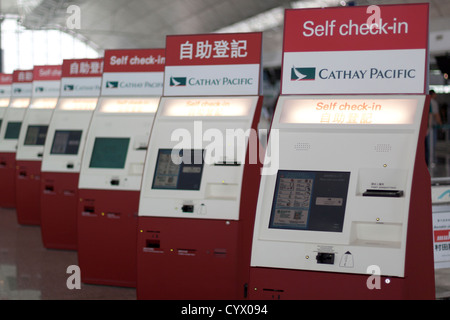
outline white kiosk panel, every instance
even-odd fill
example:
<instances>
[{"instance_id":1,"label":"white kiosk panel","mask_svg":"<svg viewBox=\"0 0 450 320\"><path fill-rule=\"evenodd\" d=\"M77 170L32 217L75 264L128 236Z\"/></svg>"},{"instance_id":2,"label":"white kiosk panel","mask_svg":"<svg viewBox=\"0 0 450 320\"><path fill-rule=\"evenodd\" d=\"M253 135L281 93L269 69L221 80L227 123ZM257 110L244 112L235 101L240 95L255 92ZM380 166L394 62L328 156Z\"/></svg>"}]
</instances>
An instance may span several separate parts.
<instances>
[{"instance_id":1,"label":"white kiosk panel","mask_svg":"<svg viewBox=\"0 0 450 320\"><path fill-rule=\"evenodd\" d=\"M156 113L160 97L123 97L119 98L101 97L97 108L94 113L89 131L89 137L83 157L79 188L92 189L117 189L119 186L121 190L140 190L146 152L153 121L153 117L148 115ZM137 118L137 114L144 115Z\"/></svg>"},{"instance_id":2,"label":"white kiosk panel","mask_svg":"<svg viewBox=\"0 0 450 320\"><path fill-rule=\"evenodd\" d=\"M42 159L43 154L42 150L45 143L49 123L54 109L59 98L33 98L25 115L23 122L24 127L20 132L18 142L19 148L17 149L16 160L38 160Z\"/></svg>"},{"instance_id":3,"label":"white kiosk panel","mask_svg":"<svg viewBox=\"0 0 450 320\"><path fill-rule=\"evenodd\" d=\"M83 149L86 137L86 133L89 127L91 115L97 104L98 98L89 97L83 98L61 97L58 102L54 111L48 130L47 139L44 148L44 159L42 163L42 171L55 172L79 172L81 165L81 152ZM61 161L61 156L64 156L65 161Z\"/></svg>"},{"instance_id":4,"label":"white kiosk panel","mask_svg":"<svg viewBox=\"0 0 450 320\"><path fill-rule=\"evenodd\" d=\"M255 226L251 266L366 274L368 266L374 263L379 265L384 275L403 276L409 204L415 157L404 157L405 153L414 155L417 147L421 119L425 96L328 96L324 97L304 96L281 96L273 121L272 130L279 130L279 141L273 141L273 134L269 140L269 145L279 142L280 156L278 170L262 177Z\"/></svg>"},{"instance_id":5,"label":"white kiosk panel","mask_svg":"<svg viewBox=\"0 0 450 320\"><path fill-rule=\"evenodd\" d=\"M158 111L159 115L154 125L146 162L142 186L140 206L140 214L145 216L214 219L228 219L237 220L239 216L240 195L245 154L247 146L249 132L258 100L257 96L251 97L238 97L162 98ZM200 121L207 118L209 121Z\"/></svg>"}]
</instances>

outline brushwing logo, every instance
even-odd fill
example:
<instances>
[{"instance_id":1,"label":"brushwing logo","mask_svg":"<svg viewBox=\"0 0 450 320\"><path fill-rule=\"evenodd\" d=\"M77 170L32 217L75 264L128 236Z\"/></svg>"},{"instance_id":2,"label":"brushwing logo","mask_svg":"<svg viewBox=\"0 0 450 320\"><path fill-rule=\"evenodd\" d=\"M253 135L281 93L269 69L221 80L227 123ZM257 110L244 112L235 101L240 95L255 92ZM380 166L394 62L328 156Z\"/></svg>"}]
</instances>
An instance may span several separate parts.
<instances>
[{"instance_id":1,"label":"brushwing logo","mask_svg":"<svg viewBox=\"0 0 450 320\"><path fill-rule=\"evenodd\" d=\"M118 88L119 84L119 82L117 81L107 81L106 84L106 88Z\"/></svg>"},{"instance_id":2,"label":"brushwing logo","mask_svg":"<svg viewBox=\"0 0 450 320\"><path fill-rule=\"evenodd\" d=\"M185 78L187 77L170 77L170 86L186 86L187 79Z\"/></svg>"},{"instance_id":3,"label":"brushwing logo","mask_svg":"<svg viewBox=\"0 0 450 320\"><path fill-rule=\"evenodd\" d=\"M294 65L291 69L291 81L300 81L315 80L316 68L314 67L306 67L296 68Z\"/></svg>"},{"instance_id":4,"label":"brushwing logo","mask_svg":"<svg viewBox=\"0 0 450 320\"><path fill-rule=\"evenodd\" d=\"M70 84L66 84L65 86L64 84L64 91L74 91L74 85Z\"/></svg>"}]
</instances>

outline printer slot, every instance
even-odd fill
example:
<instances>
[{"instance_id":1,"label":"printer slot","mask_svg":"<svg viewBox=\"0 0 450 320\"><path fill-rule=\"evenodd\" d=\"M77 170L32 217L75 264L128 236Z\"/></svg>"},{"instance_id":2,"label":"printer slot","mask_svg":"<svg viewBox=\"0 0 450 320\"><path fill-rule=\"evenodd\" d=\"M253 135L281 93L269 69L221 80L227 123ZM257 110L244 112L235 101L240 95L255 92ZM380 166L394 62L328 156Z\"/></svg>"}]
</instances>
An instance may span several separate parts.
<instances>
[{"instance_id":1,"label":"printer slot","mask_svg":"<svg viewBox=\"0 0 450 320\"><path fill-rule=\"evenodd\" d=\"M402 190L392 190L372 189L367 189L363 194L363 196L372 197L402 197L404 193L403 192Z\"/></svg>"}]
</instances>

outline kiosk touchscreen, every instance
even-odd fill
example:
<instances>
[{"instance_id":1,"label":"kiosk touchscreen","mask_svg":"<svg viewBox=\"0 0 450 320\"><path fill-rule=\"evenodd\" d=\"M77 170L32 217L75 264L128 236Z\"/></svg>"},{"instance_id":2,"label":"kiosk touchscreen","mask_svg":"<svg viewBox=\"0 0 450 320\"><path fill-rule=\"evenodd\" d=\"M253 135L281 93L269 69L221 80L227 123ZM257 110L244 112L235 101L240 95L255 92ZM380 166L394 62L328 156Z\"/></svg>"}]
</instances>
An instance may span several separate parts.
<instances>
[{"instance_id":1,"label":"kiosk touchscreen","mask_svg":"<svg viewBox=\"0 0 450 320\"><path fill-rule=\"evenodd\" d=\"M30 103L32 92L33 70L14 70L11 88L11 99L3 117L0 129L0 206L5 207L16 207L16 153L18 144L18 140L21 129L23 119Z\"/></svg>"},{"instance_id":2,"label":"kiosk touchscreen","mask_svg":"<svg viewBox=\"0 0 450 320\"><path fill-rule=\"evenodd\" d=\"M33 70L33 79L32 96L30 104L25 114L18 140L18 146L16 156L16 213L20 224L36 225L40 225L40 204L41 166L44 146L50 120L58 99L59 95L61 72L61 66L35 66Z\"/></svg>"},{"instance_id":3,"label":"kiosk touchscreen","mask_svg":"<svg viewBox=\"0 0 450 320\"><path fill-rule=\"evenodd\" d=\"M81 281L85 283L131 287L136 287L136 250L137 216L141 183L148 143L154 119L162 92L165 49L139 49L137 50L105 50L105 65L102 80L102 89L98 104L92 118L83 155L79 181L79 197L77 218L78 250L78 264L82 270ZM119 59L122 63L116 64Z\"/></svg>"},{"instance_id":4,"label":"kiosk touchscreen","mask_svg":"<svg viewBox=\"0 0 450 320\"><path fill-rule=\"evenodd\" d=\"M260 166L247 160L250 155L257 157L257 129L263 97L258 96L261 33L190 36L167 36L164 95L159 106L152 131L145 166L139 205L137 299L243 299L246 293L245 278L249 262L251 230L257 195ZM219 59L211 59L196 67L176 67L179 51L183 44L205 43L238 43L242 46L242 54L248 53L255 65L248 70L246 65L232 65L229 59L222 60L231 64L225 70L214 65ZM217 82L218 88L210 81L208 85L194 87L195 71L214 75L221 80L235 78L236 72L246 72L239 85L229 86ZM233 91L242 90L240 94L233 95ZM250 82L256 86L249 89ZM194 65L202 61L191 61Z\"/></svg>"},{"instance_id":5,"label":"kiosk touchscreen","mask_svg":"<svg viewBox=\"0 0 450 320\"><path fill-rule=\"evenodd\" d=\"M103 59L73 59L75 60L63 60L60 96L50 121L47 132L47 136L44 147L41 171L40 201L41 221L41 232L43 244L46 248L76 250L77 246L77 227L76 212L78 204L78 182L82 156L90 121L97 104L100 91Z\"/></svg>"},{"instance_id":6,"label":"kiosk touchscreen","mask_svg":"<svg viewBox=\"0 0 450 320\"><path fill-rule=\"evenodd\" d=\"M251 263L250 297L254 299L369 299L374 298L397 299L429 297L430 292L434 295L433 274L432 246L426 237L430 223L427 213L429 202L426 196L430 191L430 183L423 151L428 105L424 95L390 96L298 96L280 97L274 116L271 130L279 130L279 139L269 138L269 144L279 143L279 168L262 177L255 224ZM382 290L375 289L378 280Z\"/></svg>"}]
</instances>

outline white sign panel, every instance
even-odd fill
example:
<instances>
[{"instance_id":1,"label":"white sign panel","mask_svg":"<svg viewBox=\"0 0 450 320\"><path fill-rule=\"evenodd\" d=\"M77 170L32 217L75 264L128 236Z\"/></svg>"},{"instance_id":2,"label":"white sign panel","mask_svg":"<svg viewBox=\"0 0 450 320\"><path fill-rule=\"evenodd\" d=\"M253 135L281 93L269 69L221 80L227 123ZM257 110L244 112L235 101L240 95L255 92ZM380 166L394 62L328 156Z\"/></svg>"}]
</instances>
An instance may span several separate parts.
<instances>
[{"instance_id":1,"label":"white sign panel","mask_svg":"<svg viewBox=\"0 0 450 320\"><path fill-rule=\"evenodd\" d=\"M292 52L284 54L282 90L282 94L347 94L370 93L416 93L423 90L423 81L425 74L426 49L421 49L403 50L344 51L324 52Z\"/></svg>"}]
</instances>

